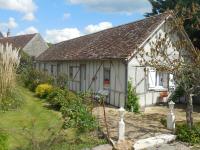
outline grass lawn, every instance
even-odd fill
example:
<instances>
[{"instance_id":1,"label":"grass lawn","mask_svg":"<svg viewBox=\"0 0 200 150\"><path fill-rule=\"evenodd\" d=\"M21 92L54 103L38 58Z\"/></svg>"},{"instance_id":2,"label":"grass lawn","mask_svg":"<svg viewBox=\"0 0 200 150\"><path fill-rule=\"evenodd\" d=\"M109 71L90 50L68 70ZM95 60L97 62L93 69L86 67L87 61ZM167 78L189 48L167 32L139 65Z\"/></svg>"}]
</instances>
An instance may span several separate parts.
<instances>
[{"instance_id":1,"label":"grass lawn","mask_svg":"<svg viewBox=\"0 0 200 150\"><path fill-rule=\"evenodd\" d=\"M9 150L21 150L21 146L27 146L29 137L35 137L37 142L43 142L49 139L51 132L47 129L55 130L59 130L63 122L61 113L44 107L45 105L45 100L42 100L35 97L33 93L26 89L20 86L18 86L19 91L24 98L24 103L21 109L14 111L0 112L0 119L1 117L0 126L0 130L6 131L8 138ZM65 142L58 143L51 148L53 150L76 150L86 148L94 147L94 146L106 143L105 139L100 139L96 136L89 133L78 135L74 133L72 128L65 131L61 131L65 134Z\"/></svg>"},{"instance_id":2,"label":"grass lawn","mask_svg":"<svg viewBox=\"0 0 200 150\"><path fill-rule=\"evenodd\" d=\"M30 137L31 135L29 134L33 133L35 137L36 137L41 140L45 140L48 136L48 132L47 128L49 128L57 126L62 125L62 120L61 116L58 112L47 109L43 107L44 103L40 100L38 98L34 97L34 93L30 92L26 89L22 87L18 86L19 90L24 98L25 103L24 104L20 110L4 112L0 112L0 119L1 117L0 125L0 129L6 130L9 136L9 149L14 149L23 145L27 144L26 137L26 136Z\"/></svg>"}]
</instances>

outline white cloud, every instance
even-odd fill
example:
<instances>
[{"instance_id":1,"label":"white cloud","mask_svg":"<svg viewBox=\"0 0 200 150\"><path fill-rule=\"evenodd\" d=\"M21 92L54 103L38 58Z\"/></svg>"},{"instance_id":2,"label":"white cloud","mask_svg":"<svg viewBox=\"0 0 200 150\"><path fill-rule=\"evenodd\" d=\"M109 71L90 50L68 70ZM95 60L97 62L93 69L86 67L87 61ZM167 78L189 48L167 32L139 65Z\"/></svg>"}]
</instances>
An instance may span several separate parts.
<instances>
[{"instance_id":1,"label":"white cloud","mask_svg":"<svg viewBox=\"0 0 200 150\"><path fill-rule=\"evenodd\" d=\"M24 15L23 19L28 20L29 20L29 21L34 19L35 18L34 13L36 11L37 7L35 3L34 4L33 0L0 0L0 7L1 9L5 9L17 11L23 13Z\"/></svg>"},{"instance_id":2,"label":"white cloud","mask_svg":"<svg viewBox=\"0 0 200 150\"><path fill-rule=\"evenodd\" d=\"M17 32L17 35L21 35L28 34L38 33L38 30L33 26L31 26L27 28L22 31L21 30L18 34Z\"/></svg>"},{"instance_id":3,"label":"white cloud","mask_svg":"<svg viewBox=\"0 0 200 150\"><path fill-rule=\"evenodd\" d=\"M92 24L87 26L86 28L85 26L85 30L86 34L88 34L100 31L106 29L113 27L112 23L108 22L100 22L99 24L95 25Z\"/></svg>"},{"instance_id":4,"label":"white cloud","mask_svg":"<svg viewBox=\"0 0 200 150\"><path fill-rule=\"evenodd\" d=\"M69 13L64 13L63 18L65 20L69 19L71 16L71 14Z\"/></svg>"},{"instance_id":5,"label":"white cloud","mask_svg":"<svg viewBox=\"0 0 200 150\"><path fill-rule=\"evenodd\" d=\"M31 21L35 19L35 17L33 13L27 13L23 18L24 20Z\"/></svg>"},{"instance_id":6,"label":"white cloud","mask_svg":"<svg viewBox=\"0 0 200 150\"><path fill-rule=\"evenodd\" d=\"M53 43L57 43L63 41L75 38L81 36L81 32L76 28L65 28L63 29L56 29L46 30L46 34L45 37L46 41Z\"/></svg>"},{"instance_id":7,"label":"white cloud","mask_svg":"<svg viewBox=\"0 0 200 150\"><path fill-rule=\"evenodd\" d=\"M95 11L105 12L120 13L131 14L135 12L139 12L142 13L147 12L151 10L151 6L148 0L66 0L72 4L81 4L85 6L89 9Z\"/></svg>"},{"instance_id":8,"label":"white cloud","mask_svg":"<svg viewBox=\"0 0 200 150\"><path fill-rule=\"evenodd\" d=\"M0 22L0 29L2 30L13 29L17 27L18 25L15 20L15 18L11 17L8 19L8 22Z\"/></svg>"}]
</instances>

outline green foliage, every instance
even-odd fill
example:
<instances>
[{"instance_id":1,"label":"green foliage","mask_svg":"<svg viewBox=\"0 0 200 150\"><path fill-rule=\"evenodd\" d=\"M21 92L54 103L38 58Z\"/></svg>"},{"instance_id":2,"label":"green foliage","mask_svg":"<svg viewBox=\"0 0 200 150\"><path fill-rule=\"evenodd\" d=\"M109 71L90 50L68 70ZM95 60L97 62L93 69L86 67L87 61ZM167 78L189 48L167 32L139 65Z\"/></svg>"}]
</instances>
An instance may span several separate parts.
<instances>
[{"instance_id":1,"label":"green foliage","mask_svg":"<svg viewBox=\"0 0 200 150\"><path fill-rule=\"evenodd\" d=\"M7 135L1 132L0 133L0 150L8 150L8 139Z\"/></svg>"},{"instance_id":2,"label":"green foliage","mask_svg":"<svg viewBox=\"0 0 200 150\"><path fill-rule=\"evenodd\" d=\"M65 89L68 83L68 76L66 74L63 74L59 75L56 79L56 86L62 88L60 89Z\"/></svg>"},{"instance_id":3,"label":"green foliage","mask_svg":"<svg viewBox=\"0 0 200 150\"><path fill-rule=\"evenodd\" d=\"M64 127L65 128L72 128L70 127L76 128L80 131L83 132L93 130L97 127L97 123L96 120L90 111L89 107L83 103L83 99L82 99L78 96L71 92L68 92L66 99L66 101L62 104L61 109L62 114L65 120Z\"/></svg>"},{"instance_id":4,"label":"green foliage","mask_svg":"<svg viewBox=\"0 0 200 150\"><path fill-rule=\"evenodd\" d=\"M62 104L62 102L63 104L65 100L66 102L66 97L67 91L64 90L56 87L54 87L50 94L47 96L47 100L51 105L52 107L59 110Z\"/></svg>"},{"instance_id":5,"label":"green foliage","mask_svg":"<svg viewBox=\"0 0 200 150\"><path fill-rule=\"evenodd\" d=\"M127 110L132 111L138 113L139 111L139 99L137 95L135 90L134 90L130 81L128 81L128 99L126 105L126 109L129 109Z\"/></svg>"},{"instance_id":6,"label":"green foliage","mask_svg":"<svg viewBox=\"0 0 200 150\"><path fill-rule=\"evenodd\" d=\"M179 85L171 95L169 99L169 102L171 100L175 102L178 101L176 100L185 95L185 92L182 86Z\"/></svg>"},{"instance_id":7,"label":"green foliage","mask_svg":"<svg viewBox=\"0 0 200 150\"><path fill-rule=\"evenodd\" d=\"M46 84L42 84L38 85L35 91L37 97L38 96L40 98L46 98L51 92L53 88L53 86L49 84L45 83Z\"/></svg>"},{"instance_id":8,"label":"green foliage","mask_svg":"<svg viewBox=\"0 0 200 150\"><path fill-rule=\"evenodd\" d=\"M153 15L165 12L167 10L173 10L178 17L184 17L184 27L186 31L194 45L198 48L200 48L200 36L199 38L200 31L199 27L200 21L200 0L149 0L152 6L152 12L148 13L146 13L146 16L153 16Z\"/></svg>"},{"instance_id":9,"label":"green foliage","mask_svg":"<svg viewBox=\"0 0 200 150\"><path fill-rule=\"evenodd\" d=\"M31 69L24 70L22 74L21 75L22 82L24 83L25 87L29 88L31 91L35 91L36 87L40 84L46 83L53 84L53 77L48 75L47 73L36 70L37 69L29 68Z\"/></svg>"},{"instance_id":10,"label":"green foliage","mask_svg":"<svg viewBox=\"0 0 200 150\"><path fill-rule=\"evenodd\" d=\"M0 110L6 111L11 110L15 110L21 108L21 107L24 103L24 99L23 97L17 88L14 88L10 90L7 94L2 100L2 101L0 105Z\"/></svg>"},{"instance_id":11,"label":"green foliage","mask_svg":"<svg viewBox=\"0 0 200 150\"><path fill-rule=\"evenodd\" d=\"M29 69L33 68L33 59L26 53L22 50L19 51L20 57L20 63L18 68L17 69L17 73L20 74L24 72Z\"/></svg>"},{"instance_id":12,"label":"green foliage","mask_svg":"<svg viewBox=\"0 0 200 150\"><path fill-rule=\"evenodd\" d=\"M177 139L181 141L190 143L191 144L196 144L200 143L200 123L196 123L191 129L185 124L177 125L176 131L177 137Z\"/></svg>"},{"instance_id":13,"label":"green foliage","mask_svg":"<svg viewBox=\"0 0 200 150\"><path fill-rule=\"evenodd\" d=\"M82 92L78 93L78 95L82 100L85 105L87 105L89 111L90 110L92 112L94 106L93 101L94 103L93 98L91 92Z\"/></svg>"}]
</instances>

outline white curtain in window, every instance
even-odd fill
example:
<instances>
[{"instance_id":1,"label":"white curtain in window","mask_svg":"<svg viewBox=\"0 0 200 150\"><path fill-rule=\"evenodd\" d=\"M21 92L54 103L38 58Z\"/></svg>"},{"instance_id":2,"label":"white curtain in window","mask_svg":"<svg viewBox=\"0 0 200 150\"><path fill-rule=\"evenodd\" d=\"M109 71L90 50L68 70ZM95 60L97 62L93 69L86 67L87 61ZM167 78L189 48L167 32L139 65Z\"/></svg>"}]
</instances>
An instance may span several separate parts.
<instances>
[{"instance_id":1,"label":"white curtain in window","mask_svg":"<svg viewBox=\"0 0 200 150\"><path fill-rule=\"evenodd\" d=\"M169 76L169 88L175 88L175 84L173 75L171 73Z\"/></svg>"},{"instance_id":2,"label":"white curtain in window","mask_svg":"<svg viewBox=\"0 0 200 150\"><path fill-rule=\"evenodd\" d=\"M163 86L164 88L168 88L168 75L169 74L165 73L163 75Z\"/></svg>"}]
</instances>

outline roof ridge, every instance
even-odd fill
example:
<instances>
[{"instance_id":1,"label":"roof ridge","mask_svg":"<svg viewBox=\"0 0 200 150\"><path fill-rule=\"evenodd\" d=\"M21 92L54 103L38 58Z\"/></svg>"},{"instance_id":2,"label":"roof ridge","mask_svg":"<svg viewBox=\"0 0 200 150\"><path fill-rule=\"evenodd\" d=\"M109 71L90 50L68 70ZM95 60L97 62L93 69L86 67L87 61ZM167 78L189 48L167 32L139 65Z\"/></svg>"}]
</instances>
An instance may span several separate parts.
<instances>
[{"instance_id":1,"label":"roof ridge","mask_svg":"<svg viewBox=\"0 0 200 150\"><path fill-rule=\"evenodd\" d=\"M106 29L96 32L89 34L84 35L71 39L63 41L62 41L58 43L52 44L54 45L58 45L63 43L67 41L70 41L78 39L83 37L88 36L94 35L99 33L102 32L118 28L122 26L129 25L129 24L138 23L144 21L148 19L154 18L165 14L169 14L169 15L173 12L171 11L167 11L159 14L157 14L153 16L147 17L142 19L127 23L119 25Z\"/></svg>"},{"instance_id":2,"label":"roof ridge","mask_svg":"<svg viewBox=\"0 0 200 150\"><path fill-rule=\"evenodd\" d=\"M31 33L33 34L28 34L18 35L6 37L1 38L3 39L6 39L19 37L26 36L35 35L39 33Z\"/></svg>"}]
</instances>

